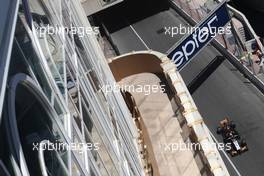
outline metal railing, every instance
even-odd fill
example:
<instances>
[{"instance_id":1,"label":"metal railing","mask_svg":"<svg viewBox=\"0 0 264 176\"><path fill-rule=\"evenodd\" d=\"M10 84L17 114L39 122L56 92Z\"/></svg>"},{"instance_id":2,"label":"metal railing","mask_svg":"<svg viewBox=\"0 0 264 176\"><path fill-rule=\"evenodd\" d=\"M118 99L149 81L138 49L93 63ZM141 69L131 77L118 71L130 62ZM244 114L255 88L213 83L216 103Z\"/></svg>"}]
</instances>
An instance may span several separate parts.
<instances>
[{"instance_id":1,"label":"metal railing","mask_svg":"<svg viewBox=\"0 0 264 176\"><path fill-rule=\"evenodd\" d=\"M216 40L229 52L233 55L246 67L250 70L253 75L259 74L257 73L261 71L261 69L255 69L261 66L255 62L259 56L259 55L263 54L263 46L250 24L244 15L240 12L234 8L228 5L228 9L233 18L237 19L243 26L247 31L252 38L256 41L257 46L257 50L259 50L261 54L257 55L254 53L252 54L249 50L248 52L244 43L239 42L240 39L236 31L233 20L227 25L231 25L231 34L224 34L216 36ZM204 1L198 0L171 0L169 1L173 8L177 10L182 12L182 15L190 19L188 22L193 26L197 24L201 20L207 16L209 12L213 10L222 0L207 0L204 4ZM255 54L255 61L252 56ZM261 61L261 58L258 59Z\"/></svg>"}]
</instances>

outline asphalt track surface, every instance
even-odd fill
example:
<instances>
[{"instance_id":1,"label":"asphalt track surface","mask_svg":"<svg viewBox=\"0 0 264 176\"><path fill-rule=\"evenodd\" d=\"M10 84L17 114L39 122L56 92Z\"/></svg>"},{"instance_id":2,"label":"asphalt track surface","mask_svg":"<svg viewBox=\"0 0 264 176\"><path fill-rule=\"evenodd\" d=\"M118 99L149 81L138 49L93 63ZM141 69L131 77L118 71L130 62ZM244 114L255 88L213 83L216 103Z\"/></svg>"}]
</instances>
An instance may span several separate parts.
<instances>
[{"instance_id":1,"label":"asphalt track surface","mask_svg":"<svg viewBox=\"0 0 264 176\"><path fill-rule=\"evenodd\" d=\"M246 176L264 176L264 101L264 96L226 60L208 78L193 94L194 100L208 127L218 141L222 141L222 137L216 134L216 129L220 121L226 116L230 117L237 125L237 129L246 140L249 148L248 152L233 158L229 157L241 175ZM183 18L178 15L174 10L163 6L162 4L154 5L153 1L144 3L134 0L134 3L117 6L106 11L99 15L101 20L109 31L114 44L115 44L121 54L133 51L144 50L148 48L164 53L183 36L180 35L174 36L165 35L163 30L165 26L178 26L186 23ZM194 77L211 61L219 54L217 50L209 45L198 54L194 60L180 72L187 85L191 82ZM239 175L224 156L223 157L231 176ZM141 8L137 7L140 3Z\"/></svg>"}]
</instances>

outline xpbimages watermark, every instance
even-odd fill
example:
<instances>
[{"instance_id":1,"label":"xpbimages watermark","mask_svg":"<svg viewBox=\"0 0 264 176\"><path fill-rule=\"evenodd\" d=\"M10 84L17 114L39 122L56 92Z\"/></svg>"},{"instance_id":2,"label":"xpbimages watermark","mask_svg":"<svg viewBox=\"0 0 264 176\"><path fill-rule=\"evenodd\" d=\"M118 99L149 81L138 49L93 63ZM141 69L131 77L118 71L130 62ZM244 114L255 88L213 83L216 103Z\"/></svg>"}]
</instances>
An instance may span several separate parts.
<instances>
[{"instance_id":1,"label":"xpbimages watermark","mask_svg":"<svg viewBox=\"0 0 264 176\"><path fill-rule=\"evenodd\" d=\"M201 34L205 33L209 33L210 32L213 37L218 36L216 35L228 34L232 34L231 27L230 25L226 27L221 27L215 28L217 27L204 28L189 26L184 26L181 24L178 26L165 26L164 29L164 34L169 36L174 37L178 35L192 34L193 32L197 33L201 33Z\"/></svg>"},{"instance_id":2,"label":"xpbimages watermark","mask_svg":"<svg viewBox=\"0 0 264 176\"><path fill-rule=\"evenodd\" d=\"M43 37L48 34L49 35L64 35L69 34L74 35L78 35L78 37L83 37L86 35L96 35L100 33L99 28L100 27L79 27L73 26L71 25L70 27L62 26L52 26L48 24L49 25L38 27L37 28L37 32L39 36L39 37Z\"/></svg>"},{"instance_id":3,"label":"xpbimages watermark","mask_svg":"<svg viewBox=\"0 0 264 176\"><path fill-rule=\"evenodd\" d=\"M165 91L165 85L120 85L115 83L112 85L105 85L101 87L102 91L106 93L106 94L112 92L119 92L120 90L125 92L138 93L144 93L146 95L150 95L152 93L164 93Z\"/></svg>"},{"instance_id":4,"label":"xpbimages watermark","mask_svg":"<svg viewBox=\"0 0 264 176\"><path fill-rule=\"evenodd\" d=\"M45 140L39 143L37 142L32 143L32 150L35 151L41 151L39 150L46 151L66 151L64 150L71 151L76 151L80 153L82 153L86 150L87 151L96 150L94 151L99 150L100 146L100 144L98 143L67 143L56 141L57 142L52 142L48 140Z\"/></svg>"},{"instance_id":5,"label":"xpbimages watermark","mask_svg":"<svg viewBox=\"0 0 264 176\"><path fill-rule=\"evenodd\" d=\"M171 152L184 151L188 150L193 151L204 149L202 150L207 150L212 148L220 151L221 150L230 150L231 148L231 143L208 143L205 145L203 145L203 149L200 143L190 143L178 142L176 143L164 143L159 145L160 149L163 152Z\"/></svg>"}]
</instances>

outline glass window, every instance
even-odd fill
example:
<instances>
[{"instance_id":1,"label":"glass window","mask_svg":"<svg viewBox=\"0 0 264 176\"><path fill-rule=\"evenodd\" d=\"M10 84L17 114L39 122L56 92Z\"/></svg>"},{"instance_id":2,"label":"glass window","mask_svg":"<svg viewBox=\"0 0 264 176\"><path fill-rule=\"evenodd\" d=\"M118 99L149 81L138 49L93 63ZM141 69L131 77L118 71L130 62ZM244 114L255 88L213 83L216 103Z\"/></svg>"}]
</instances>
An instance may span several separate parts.
<instances>
[{"instance_id":1,"label":"glass window","mask_svg":"<svg viewBox=\"0 0 264 176\"><path fill-rule=\"evenodd\" d=\"M62 94L65 95L65 79L64 81L65 75L65 68L64 45L62 41L62 40L64 33L64 28L59 24L61 23L56 23L56 21L54 17L49 15L53 13L47 13L45 9L49 7L47 3L42 3L41 4L39 0L30 0L29 2L31 10L31 14L33 19L33 23L38 33L39 40L40 46L41 44L42 51L47 61L54 79Z\"/></svg>"},{"instance_id":2,"label":"glass window","mask_svg":"<svg viewBox=\"0 0 264 176\"><path fill-rule=\"evenodd\" d=\"M62 159L61 158L60 154L55 150L50 151L46 150L44 150L44 156L46 169L48 176L65 176L69 175L68 169L66 167Z\"/></svg>"},{"instance_id":3,"label":"glass window","mask_svg":"<svg viewBox=\"0 0 264 176\"><path fill-rule=\"evenodd\" d=\"M117 159L115 156L109 154L110 150L113 150L109 147L106 147L105 142L107 142L107 140L105 136L102 131L98 131L98 130L93 121L90 113L88 113L88 109L86 105L84 105L82 109L83 109L83 116L84 122L88 131L89 131L89 135L91 139L94 144L96 143L99 144L99 148L94 155L95 160L99 163L100 163L101 160L104 164L104 166L98 164L98 167L102 169L106 168L110 174L111 173L113 175L118 175L118 173L116 169ZM104 143L102 137L104 136L104 141ZM116 158L115 160L112 159Z\"/></svg>"},{"instance_id":4,"label":"glass window","mask_svg":"<svg viewBox=\"0 0 264 176\"><path fill-rule=\"evenodd\" d=\"M26 87L22 85L18 85L16 93L16 106L17 124L19 132L21 142L24 154L28 167L29 171L31 175L40 175L41 171L41 166L39 162L39 157L40 143L45 140L49 141L48 149L44 154L45 161L45 165L50 175L68 175L67 170L69 149L67 148L69 145L64 138L59 128L56 123L53 119L37 99ZM35 149L34 146L39 146Z\"/></svg>"},{"instance_id":5,"label":"glass window","mask_svg":"<svg viewBox=\"0 0 264 176\"><path fill-rule=\"evenodd\" d=\"M46 79L46 77L43 71L42 70L41 64L40 64L38 56L32 44L31 40L28 35L23 23L21 19L20 21L20 17L17 22L16 33L15 32L16 39L19 44L19 46L23 52L23 54L27 60L36 76L37 79L44 92L49 99L50 101L51 99L51 97L52 91L50 86Z\"/></svg>"}]
</instances>

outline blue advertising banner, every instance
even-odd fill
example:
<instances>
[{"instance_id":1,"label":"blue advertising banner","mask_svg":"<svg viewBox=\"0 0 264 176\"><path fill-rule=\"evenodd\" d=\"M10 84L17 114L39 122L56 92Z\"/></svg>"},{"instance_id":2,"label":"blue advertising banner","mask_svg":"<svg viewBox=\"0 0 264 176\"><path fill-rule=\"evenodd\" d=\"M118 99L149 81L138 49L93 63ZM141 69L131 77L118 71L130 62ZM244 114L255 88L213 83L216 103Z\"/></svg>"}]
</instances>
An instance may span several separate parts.
<instances>
[{"instance_id":1,"label":"blue advertising banner","mask_svg":"<svg viewBox=\"0 0 264 176\"><path fill-rule=\"evenodd\" d=\"M194 27L192 27L190 34L186 34L186 36L169 50L167 56L175 63L177 68L179 71L183 69L183 67L187 65L194 57L197 54L216 36L219 34L222 34L226 32L224 27L230 20L230 18L227 7L226 2L223 2L213 11L208 15L208 17Z\"/></svg>"}]
</instances>

